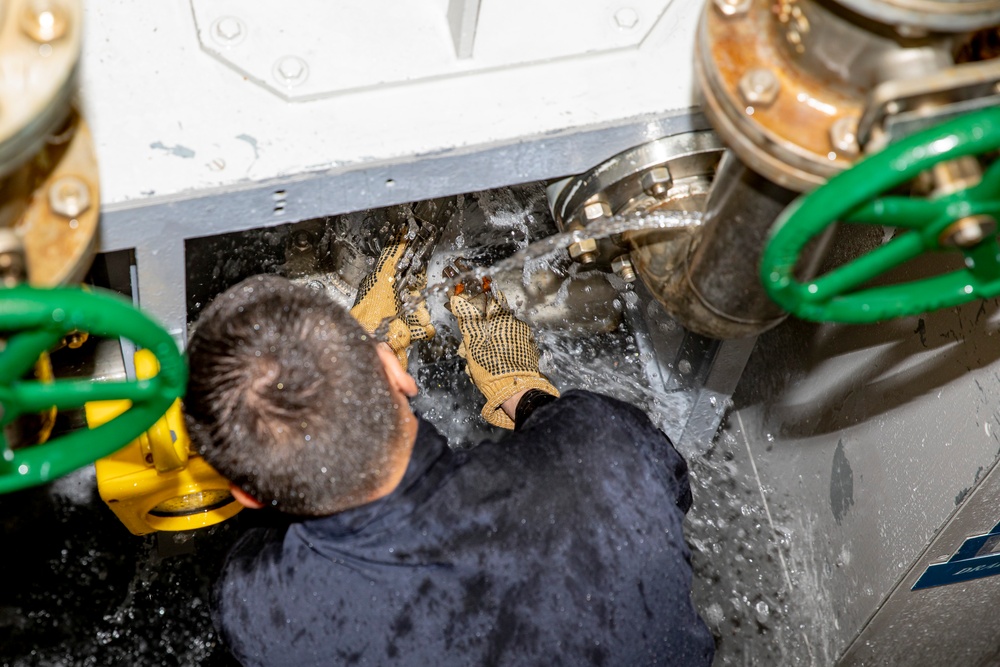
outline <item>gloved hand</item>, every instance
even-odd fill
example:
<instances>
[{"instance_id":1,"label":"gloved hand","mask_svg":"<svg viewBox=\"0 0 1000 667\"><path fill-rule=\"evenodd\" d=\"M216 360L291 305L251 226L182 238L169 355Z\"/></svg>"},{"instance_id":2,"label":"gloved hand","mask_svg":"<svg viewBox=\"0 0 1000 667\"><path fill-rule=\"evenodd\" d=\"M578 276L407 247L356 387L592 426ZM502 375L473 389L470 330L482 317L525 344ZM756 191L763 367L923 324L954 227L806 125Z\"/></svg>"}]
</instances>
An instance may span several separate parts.
<instances>
[{"instance_id":1,"label":"gloved hand","mask_svg":"<svg viewBox=\"0 0 1000 667\"><path fill-rule=\"evenodd\" d=\"M402 297L397 287L399 279L397 268L407 249L406 238L401 234L383 249L374 269L365 278L359 287L355 301L350 313L368 333L374 334L384 321L388 321L388 329L384 340L397 356L403 368L407 369L408 357L407 349L412 341L432 338L435 334L425 302L419 295L419 291L426 283L426 275L421 276L414 280L408 294L420 299L419 304L413 313L404 313Z\"/></svg>"},{"instance_id":2,"label":"gloved hand","mask_svg":"<svg viewBox=\"0 0 1000 667\"><path fill-rule=\"evenodd\" d=\"M507 399L526 389L538 389L559 397L559 392L539 371L539 352L531 331L527 324L515 316L502 292L494 288L491 292L484 292L471 298L455 293L450 298L451 311L456 316L463 339L457 353L466 360L466 371L487 401L481 414L490 424L509 429L514 429L514 421L500 408Z\"/></svg>"}]
</instances>

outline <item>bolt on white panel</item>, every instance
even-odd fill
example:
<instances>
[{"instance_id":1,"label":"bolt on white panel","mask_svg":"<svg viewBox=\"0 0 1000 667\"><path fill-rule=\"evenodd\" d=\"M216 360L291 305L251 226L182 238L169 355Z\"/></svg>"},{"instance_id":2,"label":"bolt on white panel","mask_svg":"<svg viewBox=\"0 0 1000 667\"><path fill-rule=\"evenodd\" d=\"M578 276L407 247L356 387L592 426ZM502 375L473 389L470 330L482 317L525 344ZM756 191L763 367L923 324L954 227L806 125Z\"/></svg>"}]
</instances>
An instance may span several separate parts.
<instances>
[{"instance_id":1,"label":"bolt on white panel","mask_svg":"<svg viewBox=\"0 0 1000 667\"><path fill-rule=\"evenodd\" d=\"M522 26L509 14L505 30L495 27L506 6L493 0L483 0L471 58L459 59L448 22L449 0L412 0L427 29L402 28L390 12L353 25L366 34L345 37L343 2L281 2L281 12L299 17L293 26L275 10L272 0L148 3L136 13L134 0L103 0L85 4L79 99L93 131L101 174L102 206L135 206L318 174L339 175L365 169L418 164L444 156L468 159L467 169L409 169L410 177L387 175L363 190L344 194L365 206L478 189L583 171L626 147L620 140L648 121L649 133L635 138L636 144L663 136L659 121L695 107L691 61L695 28L703 6L702 0L643 2L548 1L541 10L517 0L510 5L545 13ZM365 43L365 36L395 27L395 38L386 41L402 62L431 47L427 31L435 20L433 56L452 68L449 74L403 81L386 77L385 62L401 67ZM226 58L245 47L262 51L256 76L243 72ZM320 52L339 38L355 40L342 61L320 58ZM323 79L351 67L354 90L322 88ZM561 34L562 53L575 48L575 54L527 63L526 57L550 57L546 40ZM130 232L105 226L102 244L113 247ZM610 145L602 151L594 131L609 131ZM281 42L275 47L260 36L265 32ZM562 155L548 155L557 137ZM503 147L488 164L477 161ZM569 151L576 133L582 133L580 145Z\"/></svg>"},{"instance_id":2,"label":"bolt on white panel","mask_svg":"<svg viewBox=\"0 0 1000 667\"><path fill-rule=\"evenodd\" d=\"M439 2L404 0L340 0L333 5L326 0L298 0L282 3L235 0L190 0L202 48L247 78L290 100L316 99L358 90L404 84L639 47L672 0L630 0L621 6L602 0L576 0L572 3L531 0L453 0L446 8Z\"/></svg>"}]
</instances>

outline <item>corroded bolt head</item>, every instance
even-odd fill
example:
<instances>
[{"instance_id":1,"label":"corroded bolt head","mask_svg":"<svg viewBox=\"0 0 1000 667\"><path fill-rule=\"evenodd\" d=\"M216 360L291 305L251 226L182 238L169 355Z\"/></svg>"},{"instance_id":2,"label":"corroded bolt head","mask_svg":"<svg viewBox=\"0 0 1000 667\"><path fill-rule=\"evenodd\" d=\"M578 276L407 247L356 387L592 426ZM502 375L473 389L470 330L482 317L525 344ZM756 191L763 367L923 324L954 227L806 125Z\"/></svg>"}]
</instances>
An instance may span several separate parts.
<instances>
[{"instance_id":1,"label":"corroded bolt head","mask_svg":"<svg viewBox=\"0 0 1000 667\"><path fill-rule=\"evenodd\" d=\"M648 171L643 175L641 183L643 190L647 195L655 197L664 195L669 189L672 183L672 177L667 167L657 167Z\"/></svg>"},{"instance_id":2,"label":"corroded bolt head","mask_svg":"<svg viewBox=\"0 0 1000 667\"><path fill-rule=\"evenodd\" d=\"M48 43L59 39L66 34L69 23L68 13L62 3L57 0L31 0L25 5L21 15L21 28L30 38L40 43Z\"/></svg>"},{"instance_id":3,"label":"corroded bolt head","mask_svg":"<svg viewBox=\"0 0 1000 667\"><path fill-rule=\"evenodd\" d=\"M852 116L844 116L836 120L830 127L830 141L833 148L844 155L850 157L857 156L860 152L860 148L857 135L858 119Z\"/></svg>"},{"instance_id":4,"label":"corroded bolt head","mask_svg":"<svg viewBox=\"0 0 1000 667\"><path fill-rule=\"evenodd\" d=\"M717 11L726 16L737 16L745 14L749 9L753 0L714 0L714 5Z\"/></svg>"},{"instance_id":5,"label":"corroded bolt head","mask_svg":"<svg viewBox=\"0 0 1000 667\"><path fill-rule=\"evenodd\" d=\"M747 105L768 106L774 102L780 90L780 83L777 77L771 70L764 68L755 68L746 72L740 80L738 86L741 95Z\"/></svg>"},{"instance_id":6,"label":"corroded bolt head","mask_svg":"<svg viewBox=\"0 0 1000 667\"><path fill-rule=\"evenodd\" d=\"M595 239L585 239L579 242L571 244L568 249L571 258L576 261L582 264L593 264L597 259L597 243Z\"/></svg>"},{"instance_id":7,"label":"corroded bolt head","mask_svg":"<svg viewBox=\"0 0 1000 667\"><path fill-rule=\"evenodd\" d=\"M636 279L636 275L632 264L628 255L621 255L613 260L611 266L612 270L626 283L633 283Z\"/></svg>"},{"instance_id":8,"label":"corroded bolt head","mask_svg":"<svg viewBox=\"0 0 1000 667\"><path fill-rule=\"evenodd\" d=\"M83 180L75 176L62 176L52 183L48 191L48 198L50 207L53 212L67 218L76 218L90 208L92 202L89 187Z\"/></svg>"},{"instance_id":9,"label":"corroded bolt head","mask_svg":"<svg viewBox=\"0 0 1000 667\"><path fill-rule=\"evenodd\" d=\"M583 213L583 218L588 222L592 222L612 215L610 205L605 201L601 200L592 202L584 206Z\"/></svg>"}]
</instances>

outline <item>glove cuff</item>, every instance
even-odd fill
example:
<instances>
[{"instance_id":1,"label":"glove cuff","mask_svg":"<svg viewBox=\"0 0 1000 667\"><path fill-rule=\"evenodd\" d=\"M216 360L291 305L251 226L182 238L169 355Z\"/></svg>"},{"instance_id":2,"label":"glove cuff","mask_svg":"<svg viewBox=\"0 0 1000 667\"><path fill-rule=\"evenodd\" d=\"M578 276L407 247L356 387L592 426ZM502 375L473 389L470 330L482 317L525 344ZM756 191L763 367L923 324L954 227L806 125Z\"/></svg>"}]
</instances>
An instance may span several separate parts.
<instances>
[{"instance_id":1,"label":"glove cuff","mask_svg":"<svg viewBox=\"0 0 1000 667\"><path fill-rule=\"evenodd\" d=\"M481 413L484 419L492 425L508 429L514 429L515 423L501 408L502 404L515 394L528 389L538 389L557 397L561 394L545 377L537 373L527 373L521 372L495 377L479 388L487 399Z\"/></svg>"}]
</instances>

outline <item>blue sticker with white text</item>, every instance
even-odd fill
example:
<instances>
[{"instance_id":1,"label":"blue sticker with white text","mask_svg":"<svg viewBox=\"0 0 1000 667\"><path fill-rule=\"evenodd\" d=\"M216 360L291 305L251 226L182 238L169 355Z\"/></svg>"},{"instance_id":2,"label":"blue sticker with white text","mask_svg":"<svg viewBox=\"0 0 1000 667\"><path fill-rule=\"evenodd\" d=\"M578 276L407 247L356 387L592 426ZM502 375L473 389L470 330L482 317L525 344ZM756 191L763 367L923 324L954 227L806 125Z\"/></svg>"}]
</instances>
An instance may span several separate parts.
<instances>
[{"instance_id":1,"label":"blue sticker with white text","mask_svg":"<svg viewBox=\"0 0 1000 667\"><path fill-rule=\"evenodd\" d=\"M958 583L1000 574L1000 523L988 533L968 538L954 555L946 562L929 565L910 591L921 589Z\"/></svg>"}]
</instances>

